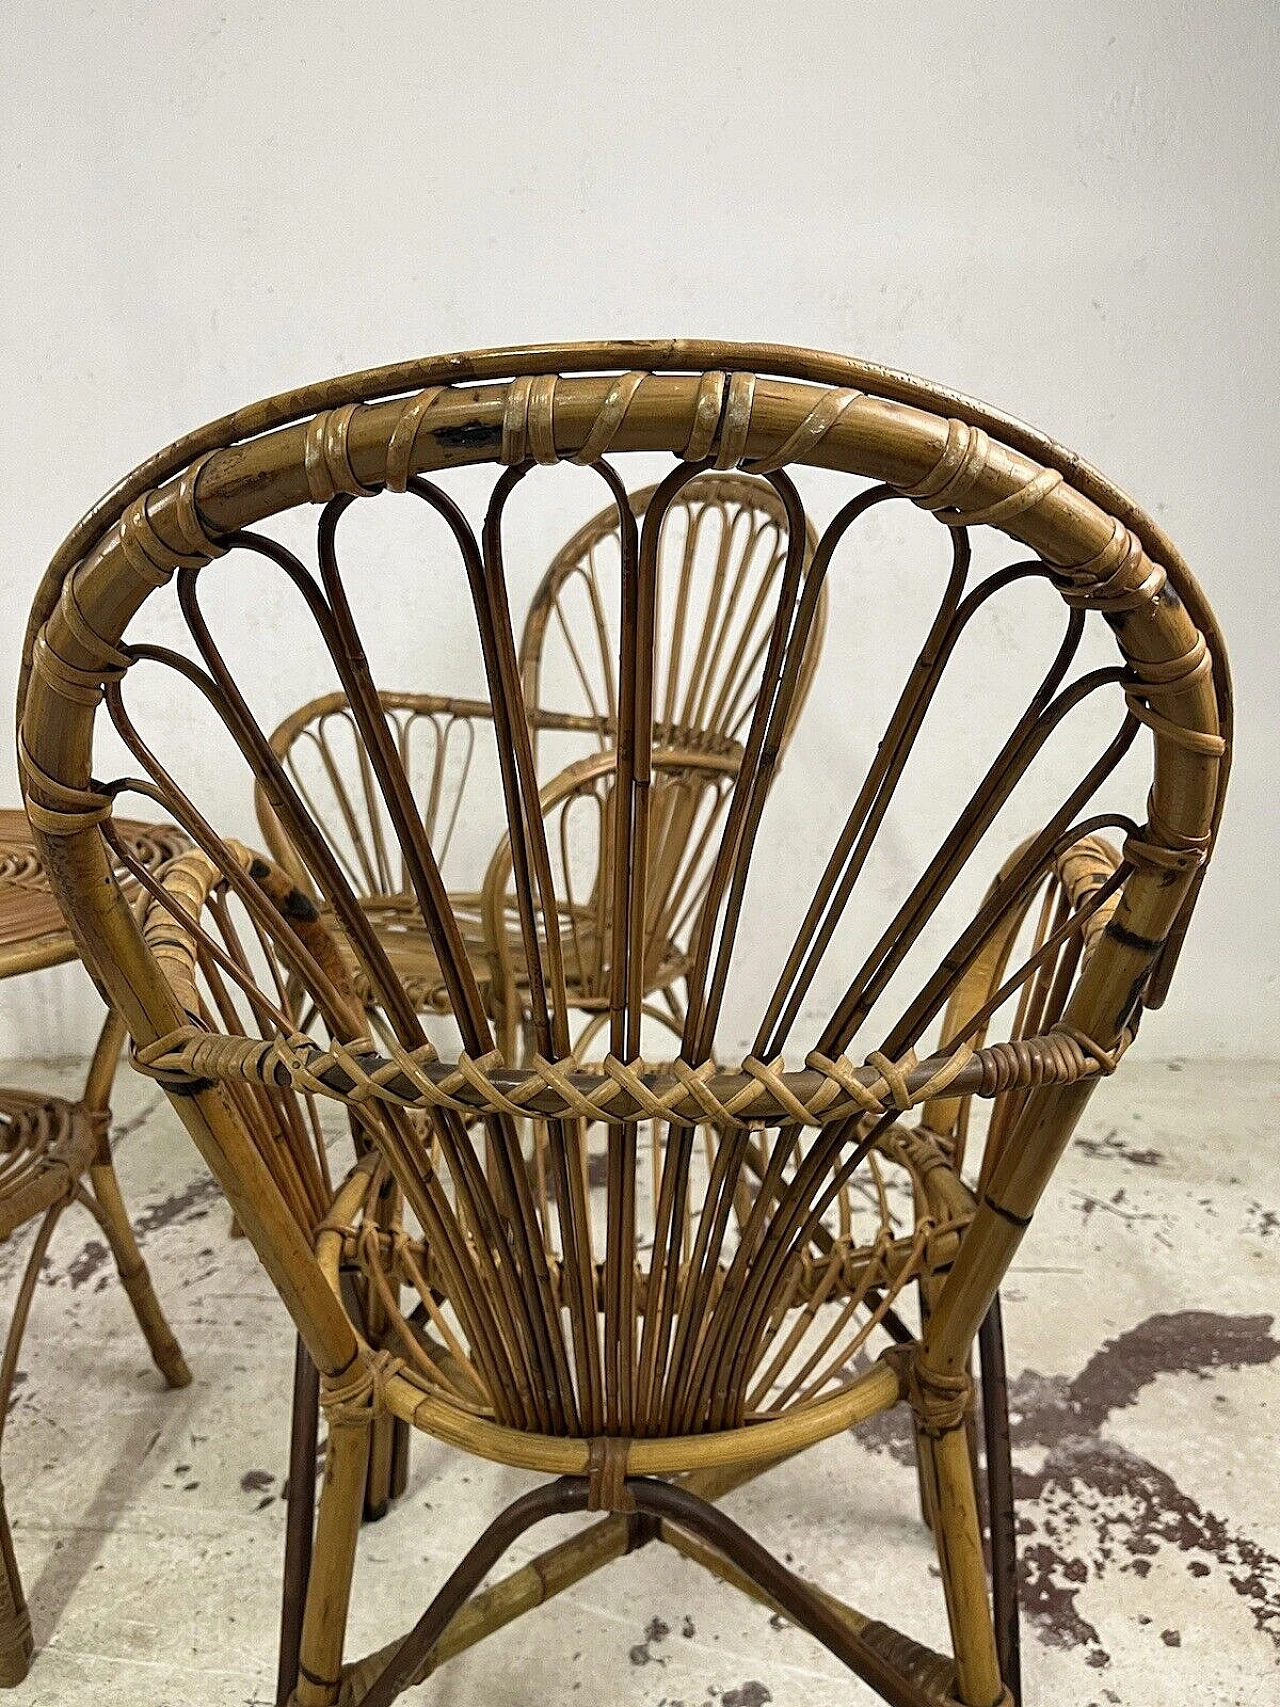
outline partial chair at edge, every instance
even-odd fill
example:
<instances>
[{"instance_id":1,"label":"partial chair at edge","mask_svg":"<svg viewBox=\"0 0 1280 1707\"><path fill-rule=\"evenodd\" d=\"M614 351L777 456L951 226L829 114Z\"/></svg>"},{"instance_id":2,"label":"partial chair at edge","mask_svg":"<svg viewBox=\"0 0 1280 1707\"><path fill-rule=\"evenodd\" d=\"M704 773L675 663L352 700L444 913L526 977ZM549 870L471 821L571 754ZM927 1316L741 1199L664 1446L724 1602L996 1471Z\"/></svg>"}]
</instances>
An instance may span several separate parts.
<instances>
[{"instance_id":1,"label":"partial chair at edge","mask_svg":"<svg viewBox=\"0 0 1280 1707\"><path fill-rule=\"evenodd\" d=\"M63 1211L74 1202L87 1211L102 1232L157 1369L171 1388L186 1387L192 1377L163 1315L127 1214L113 1165L109 1141L110 1095L126 1034L123 1020L109 1011L95 1048L81 1097L74 1102L40 1092L0 1089L0 1242L40 1216L14 1305L0 1369L0 1442L8 1417L23 1339L44 1260ZM76 958L76 946L52 893L25 815L18 809L0 810L0 980L60 965ZM31 1625L0 1488L0 1686L13 1687L26 1677L33 1649ZM138 865L152 872L187 847L186 839L171 828L123 822L117 828Z\"/></svg>"},{"instance_id":2,"label":"partial chair at edge","mask_svg":"<svg viewBox=\"0 0 1280 1707\"><path fill-rule=\"evenodd\" d=\"M993 1500L997 1617L993 1622L968 1429L976 1342L998 1401L997 1291L1090 1094L1132 1043L1144 1007L1163 1002L1220 815L1231 739L1229 681L1213 616L1174 547L1128 498L1047 439L967 399L869 364L771 346L675 343L500 351L422 361L296 391L190 436L116 489L59 552L33 612L22 725L24 781L64 904L133 1035L138 1064L165 1085L292 1314L318 1376L330 1437L315 1535L303 1491L290 1511L290 1585L306 1579L305 1610L287 1606L280 1695L302 1707L379 1707L474 1640L655 1535L782 1610L896 1707L991 1707L1014 1700L1008 1486ZM504 1062L430 841L394 747L330 544L343 509L409 488L450 524L472 595L493 714L536 1052ZM712 465L769 479L789 521L751 715L696 927L679 1057L664 1066L639 1055L654 762L657 547L663 512L691 478ZM609 488L619 516L619 687L608 834L613 892L607 1056L595 1072L573 1059L555 883L501 557L503 508L515 484L566 458L590 464ZM754 853L784 801L771 786L824 583L859 518L886 502L919 508L944 548L925 638L769 989L742 1064L718 1065L717 1032L736 948L780 922L748 888ZM292 578L338 672L448 992L463 1047L440 1059L331 845L327 828L271 769L272 751L202 613L200 580L224 553L223 589L268 558ZM713 1503L760 1470L903 1401L913 1414L950 1635L948 1654L853 1611L783 1567ZM1033 578L1062 596L1062 637L1004 744L941 836L814 1036L796 1033L959 638L989 598ZM389 1413L465 1451L551 1477L492 1522L402 1643L355 1662L343 1652L373 1421ZM250 780L272 779L274 809L387 1024L376 1043L343 959L310 897L219 834L129 715L127 674L142 663L181 672L217 711ZM155 883L142 927L112 885L114 786L90 782L98 714L126 741L140 786L198 842L178 891ZM362 1156L323 1212L295 1189L260 1112L293 1098L346 1105ZM1093 696L1114 706L1113 734L1100 751L1076 749L1055 809L1009 836L1003 808L1070 712ZM1016 840L996 885L902 1004L897 974L979 848L990 869ZM597 1523L490 1589L476 1590L514 1538L544 1516L599 1511ZM134 613L173 580L200 665L125 638ZM806 517L796 478L807 463L855 477L804 574ZM248 529L308 499L321 506L319 575ZM503 463L478 537L441 483L452 464ZM288 975L266 983L205 924L235 906ZM641 450L674 458L638 526L611 460ZM344 1302L351 1273L384 1292L391 1333L370 1346ZM961 1172L970 1098L996 1101L976 1183ZM1015 541L1008 566L976 573L970 535L984 528ZM308 992L318 1017L306 1036L279 998L290 980ZM1073 674L1086 627L1096 629L1116 662ZM929 1294L918 1336L891 1309L904 1285ZM1135 793L1121 760L1151 742L1150 793ZM555 1189L536 1192L533 1127L545 1127ZM993 1477L1004 1453L997 1402L985 1420ZM852 659L847 619L828 638L837 663ZM874 1204L870 1244L843 1218ZM1006 1001L1015 1008L1005 1041L988 1042ZM896 1323L879 1357L853 1354ZM1094 798L1113 781L1129 810Z\"/></svg>"}]
</instances>

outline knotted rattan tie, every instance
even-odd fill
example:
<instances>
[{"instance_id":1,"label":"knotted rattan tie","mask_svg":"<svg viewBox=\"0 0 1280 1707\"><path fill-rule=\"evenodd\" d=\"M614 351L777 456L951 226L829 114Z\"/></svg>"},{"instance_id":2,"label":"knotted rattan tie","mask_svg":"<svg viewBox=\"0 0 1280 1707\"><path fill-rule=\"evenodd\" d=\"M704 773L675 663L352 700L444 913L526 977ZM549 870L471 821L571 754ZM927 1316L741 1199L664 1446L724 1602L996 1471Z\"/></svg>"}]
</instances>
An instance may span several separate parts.
<instances>
[{"instance_id":1,"label":"knotted rattan tie","mask_svg":"<svg viewBox=\"0 0 1280 1707\"><path fill-rule=\"evenodd\" d=\"M587 1510L629 1514L636 1512L636 1503L626 1484L631 1441L626 1438L599 1436L589 1442Z\"/></svg>"},{"instance_id":2,"label":"knotted rattan tie","mask_svg":"<svg viewBox=\"0 0 1280 1707\"><path fill-rule=\"evenodd\" d=\"M918 1356L912 1356L907 1363L906 1376L907 1397L922 1432L932 1438L938 1438L963 1426L972 1393L972 1379L965 1370L954 1373L936 1370L922 1364Z\"/></svg>"},{"instance_id":3,"label":"knotted rattan tie","mask_svg":"<svg viewBox=\"0 0 1280 1707\"><path fill-rule=\"evenodd\" d=\"M1127 835L1123 849L1125 860L1132 864L1143 864L1158 871L1171 871L1185 874L1193 872L1207 861L1212 838L1209 832L1196 836L1188 836L1174 830L1161 819L1150 796L1148 802L1148 821L1140 833Z\"/></svg>"},{"instance_id":4,"label":"knotted rattan tie","mask_svg":"<svg viewBox=\"0 0 1280 1707\"><path fill-rule=\"evenodd\" d=\"M385 1350L369 1354L363 1353L341 1374L323 1377L321 1384L321 1402L330 1426L368 1426L387 1412L386 1383L403 1368L403 1362Z\"/></svg>"}]
</instances>

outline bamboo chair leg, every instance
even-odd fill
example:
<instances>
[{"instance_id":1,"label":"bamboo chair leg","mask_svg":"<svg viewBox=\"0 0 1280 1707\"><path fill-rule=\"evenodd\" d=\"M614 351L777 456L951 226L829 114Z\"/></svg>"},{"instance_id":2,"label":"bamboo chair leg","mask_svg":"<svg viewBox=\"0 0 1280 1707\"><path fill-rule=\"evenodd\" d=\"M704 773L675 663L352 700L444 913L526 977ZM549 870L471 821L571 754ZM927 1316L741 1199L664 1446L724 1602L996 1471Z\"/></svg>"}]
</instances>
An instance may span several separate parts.
<instances>
[{"instance_id":1,"label":"bamboo chair leg","mask_svg":"<svg viewBox=\"0 0 1280 1707\"><path fill-rule=\"evenodd\" d=\"M3 1487L0 1483L0 1688L12 1688L22 1683L28 1674L33 1651L33 1640L30 1621L5 1509Z\"/></svg>"},{"instance_id":2,"label":"bamboo chair leg","mask_svg":"<svg viewBox=\"0 0 1280 1707\"><path fill-rule=\"evenodd\" d=\"M185 1388L192 1378L179 1344L165 1318L128 1217L111 1156L108 1133L110 1095L125 1036L124 1022L112 1011L108 1012L90 1066L83 1095L84 1106L104 1120L96 1157L89 1170L92 1195L81 1186L76 1197L96 1219L109 1244L122 1283L156 1365L170 1388Z\"/></svg>"},{"instance_id":3,"label":"bamboo chair leg","mask_svg":"<svg viewBox=\"0 0 1280 1707\"><path fill-rule=\"evenodd\" d=\"M370 1445L367 1482L362 1509L363 1522L379 1522L386 1514L391 1501L403 1494L408 1478L408 1438L411 1427L388 1413L374 1419L370 1426ZM387 1328L382 1307L371 1286L349 1274L344 1274L342 1280L344 1301L352 1319L359 1322L363 1336L375 1347L381 1344Z\"/></svg>"},{"instance_id":4,"label":"bamboo chair leg","mask_svg":"<svg viewBox=\"0 0 1280 1707\"><path fill-rule=\"evenodd\" d=\"M392 1500L402 1494L407 1483L409 1425L388 1412L375 1418L371 1426L370 1457L364 1507L365 1522L378 1522L385 1516ZM358 1286L365 1336L373 1346L383 1345L389 1327L388 1314L373 1286L366 1282ZM378 1204L376 1218L379 1225L390 1228L394 1206L386 1194ZM393 1278L390 1283L398 1298L400 1287Z\"/></svg>"},{"instance_id":5,"label":"bamboo chair leg","mask_svg":"<svg viewBox=\"0 0 1280 1707\"><path fill-rule=\"evenodd\" d=\"M412 1426L400 1418L395 1416L392 1420L392 1452L390 1494L392 1500L402 1497L408 1485Z\"/></svg>"},{"instance_id":6,"label":"bamboo chair leg","mask_svg":"<svg viewBox=\"0 0 1280 1707\"><path fill-rule=\"evenodd\" d=\"M13 1688L26 1678L33 1652L31 1624L8 1523L3 1487L0 1483L0 1688ZM69 1199L52 1204L40 1224L23 1273L0 1364L0 1446L8 1415L20 1350L30 1312L37 1280L53 1233Z\"/></svg>"},{"instance_id":7,"label":"bamboo chair leg","mask_svg":"<svg viewBox=\"0 0 1280 1707\"><path fill-rule=\"evenodd\" d=\"M379 1522L386 1514L390 1505L394 1439L394 1417L385 1415L376 1419L370 1427L370 1454L363 1513L364 1522Z\"/></svg>"},{"instance_id":8,"label":"bamboo chair leg","mask_svg":"<svg viewBox=\"0 0 1280 1707\"><path fill-rule=\"evenodd\" d=\"M933 1531L933 1515L930 1503L929 1484L917 1438L917 1447L915 1463L921 1519L925 1527ZM923 1343L926 1338L936 1284L932 1276L922 1276L917 1289L918 1293L920 1328L919 1339Z\"/></svg>"},{"instance_id":9,"label":"bamboo chair leg","mask_svg":"<svg viewBox=\"0 0 1280 1707\"><path fill-rule=\"evenodd\" d=\"M983 1421L995 1633L1001 1673L1017 1704L1022 1700L1020 1649L1018 1563L1006 1365L1000 1299L997 1293L979 1334Z\"/></svg>"},{"instance_id":10,"label":"bamboo chair leg","mask_svg":"<svg viewBox=\"0 0 1280 1707\"><path fill-rule=\"evenodd\" d=\"M964 1426L970 1461L970 1471L978 1513L979 1533L984 1537L989 1536L989 1496L985 1473L985 1462L979 1447L979 1435L981 1424L979 1412L979 1384L973 1384L965 1411ZM971 1353L968 1370L971 1380L973 1376L973 1358Z\"/></svg>"},{"instance_id":11,"label":"bamboo chair leg","mask_svg":"<svg viewBox=\"0 0 1280 1707\"><path fill-rule=\"evenodd\" d=\"M91 1167L93 1194L78 1183L75 1198L95 1218L112 1251L122 1285L128 1297L155 1364L170 1388L179 1389L188 1386L193 1378L179 1345L163 1314L126 1213L113 1168L109 1161Z\"/></svg>"},{"instance_id":12,"label":"bamboo chair leg","mask_svg":"<svg viewBox=\"0 0 1280 1707\"><path fill-rule=\"evenodd\" d=\"M344 1641L368 1467L370 1432L368 1422L330 1424L323 1482L303 1618L297 1683L290 1707L333 1707L339 1697Z\"/></svg>"},{"instance_id":13,"label":"bamboo chair leg","mask_svg":"<svg viewBox=\"0 0 1280 1707\"><path fill-rule=\"evenodd\" d=\"M286 1529L276 1707L287 1707L298 1680L303 1616L310 1574L314 1528L319 1397L319 1375L300 1337L296 1341L288 1480Z\"/></svg>"},{"instance_id":14,"label":"bamboo chair leg","mask_svg":"<svg viewBox=\"0 0 1280 1707\"><path fill-rule=\"evenodd\" d=\"M104 1114L109 1114L111 1094L120 1058L127 1036L125 1024L112 1008L106 1014L90 1063L81 1100L89 1110Z\"/></svg>"},{"instance_id":15,"label":"bamboo chair leg","mask_svg":"<svg viewBox=\"0 0 1280 1707\"><path fill-rule=\"evenodd\" d=\"M963 1418L941 1432L930 1433L917 1414L917 1446L934 1516L933 1531L940 1566L956 1666L956 1699L966 1707L1011 1707L1010 1698L1003 1688L987 1594L986 1573L968 1437Z\"/></svg>"}]
</instances>

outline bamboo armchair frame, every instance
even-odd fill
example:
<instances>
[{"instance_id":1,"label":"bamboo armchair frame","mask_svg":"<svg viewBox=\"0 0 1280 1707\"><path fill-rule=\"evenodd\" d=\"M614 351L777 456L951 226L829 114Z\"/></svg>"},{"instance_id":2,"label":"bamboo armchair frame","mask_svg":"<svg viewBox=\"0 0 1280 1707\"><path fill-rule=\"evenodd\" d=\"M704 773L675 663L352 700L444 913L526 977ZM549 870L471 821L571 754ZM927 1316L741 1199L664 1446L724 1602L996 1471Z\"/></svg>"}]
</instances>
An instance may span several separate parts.
<instances>
[{"instance_id":1,"label":"bamboo armchair frame","mask_svg":"<svg viewBox=\"0 0 1280 1707\"><path fill-rule=\"evenodd\" d=\"M34 1220L40 1222L23 1270L0 1361L0 1446L8 1418L21 1349L43 1263L63 1213L73 1203L87 1211L101 1232L157 1368L170 1388L186 1387L192 1379L179 1345L164 1316L131 1225L115 1171L109 1141L111 1091L126 1035L123 1022L109 1009L95 1048L80 1098L74 1102L34 1090L0 1089L0 1242ZM77 958L75 945L39 860L25 814L19 808L0 810L0 980L60 965ZM31 1625L0 1486L0 1687L13 1687L26 1677L33 1649ZM187 847L186 839L170 827L121 822L117 829L135 861L148 871L159 868Z\"/></svg>"},{"instance_id":2,"label":"bamboo armchair frame","mask_svg":"<svg viewBox=\"0 0 1280 1707\"><path fill-rule=\"evenodd\" d=\"M1194 579L1157 527L1088 465L981 405L871 365L768 345L581 345L443 358L334 381L255 406L172 447L106 499L60 551L35 603L27 653L19 747L29 808L52 876L90 961L122 1007L141 1067L164 1081L292 1313L319 1376L330 1440L293 1696L299 1707L386 1703L448 1652L656 1532L779 1605L898 1707L1013 1700L1009 1639L991 1620L967 1432L970 1355L1042 1192L1090 1094L1130 1043L1143 1007L1162 1002L1220 816L1230 747L1230 690L1220 636ZM133 613L174 574L204 668L168 656L215 704L254 773L267 780L270 752L202 620L195 589L203 565L236 547L270 558L299 585L344 675L450 982L465 1048L452 1062L436 1058L301 804L271 776L272 802L374 979L396 1035L380 1048L361 1032L362 1009L298 928L305 896L279 906L245 871L128 721L121 681L152 649L124 641ZM656 508L703 464L767 475L791 519L787 561L752 721L703 913L680 1058L663 1067L637 1057L651 767L654 527L634 530L608 456L666 450L678 460ZM381 490L412 491L452 527L471 582L496 712L538 1051L525 1067L500 1060L431 856L404 796L335 569L332 532L348 504ZM623 550L611 1048L600 1072L585 1071L569 1052L558 932L537 930L555 911L502 570L501 506L531 466L570 458L596 467L618 503ZM822 580L843 534L866 509L896 497L933 511L953 539L953 569L934 627L763 1017L754 1051L735 1069L711 1056L751 853ZM879 824L955 637L977 600L1022 575L1043 576L1069 607L1065 643L1002 753L800 1068L786 1069L779 1052L863 859L862 830ZM959 1189L965 1110L972 1095L1001 1098L998 1128L949 1260L929 1265L926 1322L869 1366L754 1413L748 1394L824 1214L857 1167L925 1110L911 1136ZM904 1399L912 1407L954 1649L939 1656L800 1583L708 1503L744 1476ZM212 889L226 882L318 1002L329 1041L302 1036L256 992L256 1034L208 1027L162 968L111 878L113 785L93 781L91 731L102 698L148 776L127 786L162 799L202 848ZM559 1478L498 1519L395 1653L343 1665L343 1638L372 1419L388 1412L472 1452ZM843 1054L880 989L1046 737L1081 698L1106 690L1124 699L1119 734L1005 871L993 894L862 1067ZM291 1212L226 1088L240 1083L338 1099L353 1109L370 1146L318 1227ZM430 1373L362 1340L340 1296L343 1261L357 1251L367 1273L413 1257L413 1239L361 1214L375 1190L403 1193L443 1274L442 1318L418 1343ZM533 1573L469 1599L514 1533L555 1510L612 1514ZM840 510L801 589L804 508L783 466L807 463L878 481ZM635 1284L637 1131L649 1119L668 1130L646 1304ZM972 1011L974 968L1000 976L995 943L1047 877L1066 896L1026 960ZM1146 817L1080 814L1145 726L1154 754ZM248 526L305 501L321 503L321 586ZM484 461L504 463L480 545L427 471ZM519 1131L545 1122L557 1178L558 1275L551 1271ZM607 1233L598 1277L584 1192L588 1133L607 1131ZM965 593L971 529L1003 532L1033 554ZM678 1209L695 1131L710 1130L712 1168L688 1261ZM1121 660L1063 687L1087 616L1105 617ZM152 897L186 963L204 940L197 917L160 891ZM764 1166L736 1249L724 1237L753 1153ZM1003 999L1026 990L1010 1042L979 1041ZM968 991L933 1053L916 1055L923 1030ZM1110 825L1124 833L1118 860L1104 859L1090 840ZM444 1335L447 1328L484 1379L477 1398ZM495 1171L485 1173L467 1130L479 1114Z\"/></svg>"}]
</instances>

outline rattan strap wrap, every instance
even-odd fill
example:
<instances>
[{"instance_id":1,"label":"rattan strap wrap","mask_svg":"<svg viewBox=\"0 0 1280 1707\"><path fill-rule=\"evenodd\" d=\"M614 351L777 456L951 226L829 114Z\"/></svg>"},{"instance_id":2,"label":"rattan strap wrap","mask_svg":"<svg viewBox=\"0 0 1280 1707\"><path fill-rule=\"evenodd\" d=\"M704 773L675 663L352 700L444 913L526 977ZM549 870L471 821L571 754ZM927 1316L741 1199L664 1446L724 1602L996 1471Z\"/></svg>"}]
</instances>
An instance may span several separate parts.
<instances>
[{"instance_id":1,"label":"rattan strap wrap","mask_svg":"<svg viewBox=\"0 0 1280 1707\"><path fill-rule=\"evenodd\" d=\"M1156 663L1131 660L1127 671L1133 684L1126 688L1126 702L1132 715L1165 738L1189 751L1220 758L1226 751L1225 739L1207 732L1186 729L1154 709L1150 702L1154 699L1173 697L1189 691L1212 673L1212 660L1204 635L1198 632L1191 648L1180 657Z\"/></svg>"},{"instance_id":2,"label":"rattan strap wrap","mask_svg":"<svg viewBox=\"0 0 1280 1707\"><path fill-rule=\"evenodd\" d=\"M321 1402L330 1426L367 1426L387 1412L386 1384L403 1366L402 1362L384 1350L372 1353L363 1352L349 1368L337 1375L325 1376L321 1383Z\"/></svg>"},{"instance_id":3,"label":"rattan strap wrap","mask_svg":"<svg viewBox=\"0 0 1280 1707\"><path fill-rule=\"evenodd\" d=\"M387 454L386 484L391 492L406 492L412 470L414 450L424 417L450 388L432 386L405 401L388 441Z\"/></svg>"},{"instance_id":4,"label":"rattan strap wrap","mask_svg":"<svg viewBox=\"0 0 1280 1707\"><path fill-rule=\"evenodd\" d=\"M809 456L850 410L868 399L860 392L835 386L821 392L807 415L771 452L746 460L757 380L751 372L711 370L700 376L684 457L691 461L712 460L718 470L738 466L763 475ZM897 488L949 526L1007 526L1047 500L1064 482L1058 470L1036 467L1013 490L994 502L968 503L987 479L994 446L984 430L952 418L938 463L920 480ZM518 376L507 386L501 432L500 461L554 463L563 454L582 464L597 461L610 449L634 398L650 374L637 370L616 377L579 448L561 452L556 443L555 401L559 375ZM196 500L197 484L212 452L194 461L180 477L174 514L184 550L161 538L150 518L151 491L138 498L117 526L124 561L149 588L162 585L177 567L197 567L225 549L203 523ZM1166 571L1150 561L1137 537L1116 518L1109 543L1086 562L1058 566L1053 573L1066 602L1117 614L1157 599L1166 584ZM370 494L379 489L356 476L350 452L351 425L362 405L346 403L313 416L305 430L304 465L311 500L322 503L339 494ZM1212 668L1200 641L1172 677L1163 665L1134 665L1129 702L1133 714L1164 738L1196 754L1221 758L1226 748L1220 736L1185 728L1152 708L1151 699L1184 693ZM66 696L79 698L129 664L129 656L94 633L76 605L74 572L64 582L61 614L95 662L86 669L36 651L35 669ZM407 486L422 420L451 388L435 385L406 399L388 438L385 473L387 487L401 492Z\"/></svg>"},{"instance_id":5,"label":"rattan strap wrap","mask_svg":"<svg viewBox=\"0 0 1280 1707\"><path fill-rule=\"evenodd\" d=\"M1124 845L1124 858L1131 864L1146 864L1151 867L1185 873L1194 871L1207 861L1211 837L1208 833L1199 837L1190 837L1176 833L1158 818L1148 800L1148 820L1144 834L1127 836Z\"/></svg>"},{"instance_id":6,"label":"rattan strap wrap","mask_svg":"<svg viewBox=\"0 0 1280 1707\"><path fill-rule=\"evenodd\" d=\"M359 404L349 403L319 414L308 423L304 449L304 462L309 494L312 502L326 503L338 494L369 495L376 489L360 482L352 465L349 446L350 426Z\"/></svg>"},{"instance_id":7,"label":"rattan strap wrap","mask_svg":"<svg viewBox=\"0 0 1280 1707\"><path fill-rule=\"evenodd\" d=\"M940 1703L949 1701L955 1682L955 1667L954 1660L925 1647L893 1627L877 1620L871 1620L860 1631L861 1640L905 1678L935 1695Z\"/></svg>"},{"instance_id":8,"label":"rattan strap wrap","mask_svg":"<svg viewBox=\"0 0 1280 1707\"><path fill-rule=\"evenodd\" d=\"M37 802L27 790L26 810L32 826L50 835L72 835L101 823L112 814L114 801L111 796L91 787L83 789L70 788L51 777L31 758L23 733L18 731L18 763L27 782L33 784L55 804L49 805Z\"/></svg>"},{"instance_id":9,"label":"rattan strap wrap","mask_svg":"<svg viewBox=\"0 0 1280 1707\"><path fill-rule=\"evenodd\" d=\"M918 1352L912 1349L904 1359L906 1374L906 1395L915 1415L918 1427L925 1434L936 1439L963 1426L973 1393L973 1380L965 1369L955 1372L936 1370L921 1362Z\"/></svg>"},{"instance_id":10,"label":"rattan strap wrap","mask_svg":"<svg viewBox=\"0 0 1280 1707\"><path fill-rule=\"evenodd\" d=\"M631 1443L628 1439L612 1437L596 1437L591 1440L589 1447L588 1470L589 1481L587 1510L628 1514L636 1511L636 1503L626 1484L628 1461Z\"/></svg>"}]
</instances>

